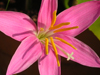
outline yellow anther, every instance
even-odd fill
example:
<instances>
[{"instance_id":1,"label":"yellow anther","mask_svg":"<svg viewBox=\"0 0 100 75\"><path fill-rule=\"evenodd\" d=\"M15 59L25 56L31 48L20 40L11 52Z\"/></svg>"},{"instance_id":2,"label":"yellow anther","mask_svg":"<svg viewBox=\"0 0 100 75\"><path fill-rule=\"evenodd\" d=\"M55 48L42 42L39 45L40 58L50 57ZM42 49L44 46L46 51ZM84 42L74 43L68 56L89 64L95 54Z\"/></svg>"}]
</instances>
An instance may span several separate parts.
<instances>
[{"instance_id":1,"label":"yellow anther","mask_svg":"<svg viewBox=\"0 0 100 75\"><path fill-rule=\"evenodd\" d=\"M71 23L69 22L64 22L66 23L61 23L55 26L49 28L49 30L56 29L66 25L69 25Z\"/></svg>"},{"instance_id":2,"label":"yellow anther","mask_svg":"<svg viewBox=\"0 0 100 75\"><path fill-rule=\"evenodd\" d=\"M54 23L55 25L56 19L56 9L53 13L53 19L52 17L51 27L53 27Z\"/></svg>"},{"instance_id":3,"label":"yellow anther","mask_svg":"<svg viewBox=\"0 0 100 75\"><path fill-rule=\"evenodd\" d=\"M47 38L45 38L45 50L47 56L48 54L48 44L49 42Z\"/></svg>"},{"instance_id":4,"label":"yellow anther","mask_svg":"<svg viewBox=\"0 0 100 75\"><path fill-rule=\"evenodd\" d=\"M44 31L44 29L42 28L40 28L40 31Z\"/></svg>"},{"instance_id":5,"label":"yellow anther","mask_svg":"<svg viewBox=\"0 0 100 75\"><path fill-rule=\"evenodd\" d=\"M55 37L55 39L59 40L64 43L70 46L74 49L76 50L78 49L74 47L74 46L63 39L58 37Z\"/></svg>"},{"instance_id":6,"label":"yellow anther","mask_svg":"<svg viewBox=\"0 0 100 75\"><path fill-rule=\"evenodd\" d=\"M51 43L55 53L57 61L58 66L60 67L60 61L59 63L58 53L55 45L53 39L53 37L50 37Z\"/></svg>"},{"instance_id":7,"label":"yellow anther","mask_svg":"<svg viewBox=\"0 0 100 75\"><path fill-rule=\"evenodd\" d=\"M74 29L79 28L78 26L74 26L74 27L65 28L59 29L54 31L54 33L61 32Z\"/></svg>"}]
</instances>

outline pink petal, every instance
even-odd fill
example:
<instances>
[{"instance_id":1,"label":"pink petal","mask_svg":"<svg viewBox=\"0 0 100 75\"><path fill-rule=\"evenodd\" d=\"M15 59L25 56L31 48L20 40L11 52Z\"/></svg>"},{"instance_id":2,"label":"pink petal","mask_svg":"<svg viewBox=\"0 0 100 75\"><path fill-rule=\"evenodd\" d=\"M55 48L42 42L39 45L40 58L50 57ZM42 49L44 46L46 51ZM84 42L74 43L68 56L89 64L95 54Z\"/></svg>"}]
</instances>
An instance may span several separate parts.
<instances>
[{"instance_id":1,"label":"pink petal","mask_svg":"<svg viewBox=\"0 0 100 75\"><path fill-rule=\"evenodd\" d=\"M60 46L63 50L70 54L73 52L75 54L71 55L75 58L73 59L71 59L71 60L79 63L86 66L95 67L99 67L100 69L100 59L94 51L88 46L82 42L72 37L61 35L58 36L61 38L62 38L71 44L76 48L78 49L76 50L74 49L66 44L65 44L61 42L60 41L56 42L55 43ZM67 58L68 57L59 50L58 51L59 55L60 55Z\"/></svg>"},{"instance_id":2,"label":"pink petal","mask_svg":"<svg viewBox=\"0 0 100 75\"><path fill-rule=\"evenodd\" d=\"M58 23L69 22L72 24L65 26L64 25L64 29L66 26L66 28L68 27L79 26L79 28L77 29L75 29L63 32L61 33L66 34L71 36L75 36L79 34L85 30L99 17L100 13L100 1L91 1L87 2L84 3L80 4L79 4L68 9L60 13L57 17L57 19L55 25L60 24Z\"/></svg>"},{"instance_id":3,"label":"pink petal","mask_svg":"<svg viewBox=\"0 0 100 75\"><path fill-rule=\"evenodd\" d=\"M39 69L40 75L61 75L61 67L58 67L55 55L53 51L49 48L50 50L49 49L49 54L47 55L44 54L46 53L43 53L39 60L38 66L39 64ZM60 60L60 59L59 58L59 60Z\"/></svg>"},{"instance_id":4,"label":"pink petal","mask_svg":"<svg viewBox=\"0 0 100 75\"><path fill-rule=\"evenodd\" d=\"M39 30L41 28L46 28L50 27L53 15L53 13L56 9L57 11L57 0L42 0L41 7L39 12L38 21L38 26Z\"/></svg>"},{"instance_id":5,"label":"pink petal","mask_svg":"<svg viewBox=\"0 0 100 75\"><path fill-rule=\"evenodd\" d=\"M10 63L8 67L7 74L5 75L10 75L18 73L26 69L31 65L39 58L42 53L41 54L42 50L41 52L41 46L39 42L36 38L36 37L31 36L29 37L28 37L22 41L22 42L16 51L12 58Z\"/></svg>"},{"instance_id":6,"label":"pink petal","mask_svg":"<svg viewBox=\"0 0 100 75\"><path fill-rule=\"evenodd\" d=\"M0 15L1 13L0 18L0 31L1 31L5 34L19 41L21 41L26 37L33 34L33 31L35 31L36 27L34 22L30 19L30 17L25 14L19 12L5 11L0 11Z\"/></svg>"}]
</instances>

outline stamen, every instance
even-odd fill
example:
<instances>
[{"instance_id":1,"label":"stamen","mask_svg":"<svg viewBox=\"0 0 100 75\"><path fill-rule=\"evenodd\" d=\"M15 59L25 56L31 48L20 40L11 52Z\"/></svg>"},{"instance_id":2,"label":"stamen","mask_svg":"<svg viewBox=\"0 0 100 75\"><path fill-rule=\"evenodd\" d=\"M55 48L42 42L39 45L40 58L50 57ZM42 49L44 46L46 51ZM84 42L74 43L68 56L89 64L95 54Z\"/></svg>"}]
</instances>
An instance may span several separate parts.
<instances>
[{"instance_id":1,"label":"stamen","mask_svg":"<svg viewBox=\"0 0 100 75\"><path fill-rule=\"evenodd\" d=\"M74 29L79 28L78 26L74 26L74 27L65 28L59 29L54 31L54 33L61 32Z\"/></svg>"},{"instance_id":2,"label":"stamen","mask_svg":"<svg viewBox=\"0 0 100 75\"><path fill-rule=\"evenodd\" d=\"M49 42L47 38L45 38L45 50L47 56L48 54L48 44Z\"/></svg>"},{"instance_id":3,"label":"stamen","mask_svg":"<svg viewBox=\"0 0 100 75\"><path fill-rule=\"evenodd\" d=\"M44 31L44 29L42 28L40 28L40 31Z\"/></svg>"},{"instance_id":4,"label":"stamen","mask_svg":"<svg viewBox=\"0 0 100 75\"><path fill-rule=\"evenodd\" d=\"M64 22L66 23L62 23L55 26L49 28L49 30L56 29L66 25L69 25L71 23L69 22Z\"/></svg>"},{"instance_id":5,"label":"stamen","mask_svg":"<svg viewBox=\"0 0 100 75\"><path fill-rule=\"evenodd\" d=\"M57 61L58 66L60 67L60 61L59 63L58 53L55 45L53 39L53 37L50 37L51 43L55 53Z\"/></svg>"},{"instance_id":6,"label":"stamen","mask_svg":"<svg viewBox=\"0 0 100 75\"><path fill-rule=\"evenodd\" d=\"M74 47L74 46L63 39L58 37L55 37L55 39L59 40L64 43L70 46L74 49L76 50L78 49Z\"/></svg>"},{"instance_id":7,"label":"stamen","mask_svg":"<svg viewBox=\"0 0 100 75\"><path fill-rule=\"evenodd\" d=\"M53 27L54 23L55 25L56 19L56 9L53 13L53 18L51 23L51 27Z\"/></svg>"}]
</instances>

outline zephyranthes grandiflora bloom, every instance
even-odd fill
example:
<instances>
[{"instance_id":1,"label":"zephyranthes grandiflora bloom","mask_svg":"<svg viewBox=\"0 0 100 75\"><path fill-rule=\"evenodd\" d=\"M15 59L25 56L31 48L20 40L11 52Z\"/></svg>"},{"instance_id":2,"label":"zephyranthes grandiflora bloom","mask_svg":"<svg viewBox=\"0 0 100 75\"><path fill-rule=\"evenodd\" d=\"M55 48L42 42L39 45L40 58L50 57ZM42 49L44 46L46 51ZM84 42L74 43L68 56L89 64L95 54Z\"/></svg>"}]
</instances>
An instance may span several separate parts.
<instances>
[{"instance_id":1,"label":"zephyranthes grandiflora bloom","mask_svg":"<svg viewBox=\"0 0 100 75\"><path fill-rule=\"evenodd\" d=\"M66 60L71 60L79 63L86 66L95 67L99 67L100 69L100 60L98 56L96 54L90 47L78 40L74 38L76 36L82 32L86 29L99 17L100 13L100 1L93 1L80 4L72 7L66 10L65 10L56 16L57 8L57 0L42 0L41 8L40 9L37 22L37 27L35 24L28 16L22 13L9 11L0 11L0 31L1 31L7 35L19 41L21 41L21 43L13 56L10 63L8 67L7 74L5 75L11 75L16 74L26 69L36 61L38 60L38 63L40 75L59 75L61 74L61 70L59 69L61 68L60 55L68 59Z\"/></svg>"}]
</instances>

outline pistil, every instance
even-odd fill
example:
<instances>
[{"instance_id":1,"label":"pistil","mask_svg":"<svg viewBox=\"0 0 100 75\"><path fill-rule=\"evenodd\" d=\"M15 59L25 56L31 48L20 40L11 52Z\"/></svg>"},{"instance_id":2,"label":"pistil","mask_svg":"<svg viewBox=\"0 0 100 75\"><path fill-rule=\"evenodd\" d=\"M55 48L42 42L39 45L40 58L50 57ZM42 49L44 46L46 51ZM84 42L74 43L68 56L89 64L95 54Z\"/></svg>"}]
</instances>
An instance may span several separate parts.
<instances>
[{"instance_id":1,"label":"pistil","mask_svg":"<svg viewBox=\"0 0 100 75\"><path fill-rule=\"evenodd\" d=\"M67 61L71 60L70 59L70 58L73 59L75 58L71 55L75 54L73 52L70 54L68 53L59 46L56 44L54 44L58 47L56 48L59 48L60 51L64 53L67 57Z\"/></svg>"}]
</instances>

